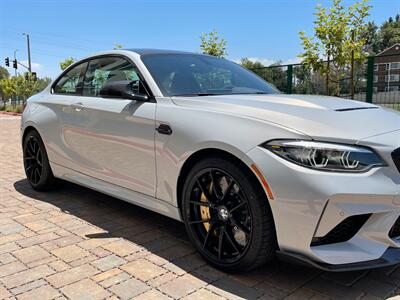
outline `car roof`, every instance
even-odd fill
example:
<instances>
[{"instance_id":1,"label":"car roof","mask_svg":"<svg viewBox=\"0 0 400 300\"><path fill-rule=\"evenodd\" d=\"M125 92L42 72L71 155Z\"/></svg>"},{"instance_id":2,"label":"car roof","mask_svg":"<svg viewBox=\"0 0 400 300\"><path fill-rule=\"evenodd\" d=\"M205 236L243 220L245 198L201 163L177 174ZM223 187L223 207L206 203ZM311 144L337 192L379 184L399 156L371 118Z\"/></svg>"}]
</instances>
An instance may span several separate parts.
<instances>
[{"instance_id":1,"label":"car roof","mask_svg":"<svg viewBox=\"0 0 400 300\"><path fill-rule=\"evenodd\" d=\"M190 52L174 50L157 49L141 48L134 48L132 49L120 49L122 50L131 51L136 53L140 55L141 56L147 55L162 54L187 54L198 55L202 55L204 54Z\"/></svg>"}]
</instances>

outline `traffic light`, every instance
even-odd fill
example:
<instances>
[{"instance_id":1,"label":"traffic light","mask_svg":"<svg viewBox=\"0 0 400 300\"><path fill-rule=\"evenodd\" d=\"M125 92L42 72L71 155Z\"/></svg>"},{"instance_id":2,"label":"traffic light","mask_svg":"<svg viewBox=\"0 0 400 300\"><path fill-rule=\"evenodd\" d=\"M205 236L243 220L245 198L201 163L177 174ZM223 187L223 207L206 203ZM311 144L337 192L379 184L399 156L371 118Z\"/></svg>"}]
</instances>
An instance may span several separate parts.
<instances>
[{"instance_id":1,"label":"traffic light","mask_svg":"<svg viewBox=\"0 0 400 300\"><path fill-rule=\"evenodd\" d=\"M8 57L6 57L5 60L5 64L8 68L10 66L10 62Z\"/></svg>"},{"instance_id":2,"label":"traffic light","mask_svg":"<svg viewBox=\"0 0 400 300\"><path fill-rule=\"evenodd\" d=\"M33 81L37 81L37 76L36 72L32 72L31 74L31 78Z\"/></svg>"},{"instance_id":3,"label":"traffic light","mask_svg":"<svg viewBox=\"0 0 400 300\"><path fill-rule=\"evenodd\" d=\"M18 68L17 60L15 58L13 61L13 68L16 69Z\"/></svg>"}]
</instances>

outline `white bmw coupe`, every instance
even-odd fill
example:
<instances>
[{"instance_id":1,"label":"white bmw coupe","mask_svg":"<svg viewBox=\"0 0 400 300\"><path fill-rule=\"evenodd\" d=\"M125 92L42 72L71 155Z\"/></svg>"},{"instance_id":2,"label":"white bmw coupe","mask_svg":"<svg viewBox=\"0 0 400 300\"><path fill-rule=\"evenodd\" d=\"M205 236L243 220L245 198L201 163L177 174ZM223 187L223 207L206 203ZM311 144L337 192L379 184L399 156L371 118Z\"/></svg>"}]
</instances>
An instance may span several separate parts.
<instances>
[{"instance_id":1,"label":"white bmw coupe","mask_svg":"<svg viewBox=\"0 0 400 300\"><path fill-rule=\"evenodd\" d=\"M380 267L400 263L400 114L375 105L326 96L284 95L253 73L230 61L205 55L174 51L144 49L105 51L75 63L66 70L44 91L30 98L24 111L21 124L24 165L28 181L35 190L43 190L54 187L55 178L73 182L102 192L184 222L190 239L194 246L209 263L226 271L246 271L270 261L277 254L288 259L304 262L326 270L339 271Z\"/></svg>"}]
</instances>

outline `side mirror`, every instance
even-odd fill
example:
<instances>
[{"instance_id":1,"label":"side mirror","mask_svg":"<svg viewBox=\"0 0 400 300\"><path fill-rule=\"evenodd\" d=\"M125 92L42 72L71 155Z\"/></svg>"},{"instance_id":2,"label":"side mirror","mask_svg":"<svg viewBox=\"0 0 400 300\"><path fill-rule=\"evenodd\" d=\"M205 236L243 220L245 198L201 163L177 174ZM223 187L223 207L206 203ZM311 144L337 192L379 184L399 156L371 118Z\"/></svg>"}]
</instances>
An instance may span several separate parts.
<instances>
[{"instance_id":1,"label":"side mirror","mask_svg":"<svg viewBox=\"0 0 400 300\"><path fill-rule=\"evenodd\" d=\"M145 94L138 93L134 93L133 90L132 86L134 82L128 82L130 81L115 81L106 83L101 89L99 94L101 97L108 98L116 98L127 99L145 102L149 100L149 97Z\"/></svg>"}]
</instances>

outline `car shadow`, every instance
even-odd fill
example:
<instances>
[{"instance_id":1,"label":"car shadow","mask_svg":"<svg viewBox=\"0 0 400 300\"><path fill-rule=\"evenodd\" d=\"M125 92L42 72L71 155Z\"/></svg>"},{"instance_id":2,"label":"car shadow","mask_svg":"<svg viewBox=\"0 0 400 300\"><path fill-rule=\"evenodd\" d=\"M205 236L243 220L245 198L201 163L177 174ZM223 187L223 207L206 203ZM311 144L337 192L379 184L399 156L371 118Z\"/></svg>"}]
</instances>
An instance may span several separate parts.
<instances>
[{"instance_id":1,"label":"car shadow","mask_svg":"<svg viewBox=\"0 0 400 300\"><path fill-rule=\"evenodd\" d=\"M256 270L242 274L240 272L233 274L224 273L208 265L190 244L183 224L177 221L107 195L67 182L62 182L51 192L38 192L33 190L25 179L14 183L15 190L21 194L41 202L55 206L63 212L74 216L100 229L101 233L89 234L85 236L90 239L107 238L123 238L141 247L143 255L151 255L157 260L159 264L179 275L188 273L209 284L206 288L227 298L238 297L248 299L262 298L267 299L282 299L290 295L300 299L313 297L344 298L357 298L366 293L353 288L356 282L367 276L369 272L328 273L307 267L283 262L276 260ZM380 298L386 298L389 292L386 290L373 295ZM389 270L385 269L377 272L377 276Z\"/></svg>"}]
</instances>

